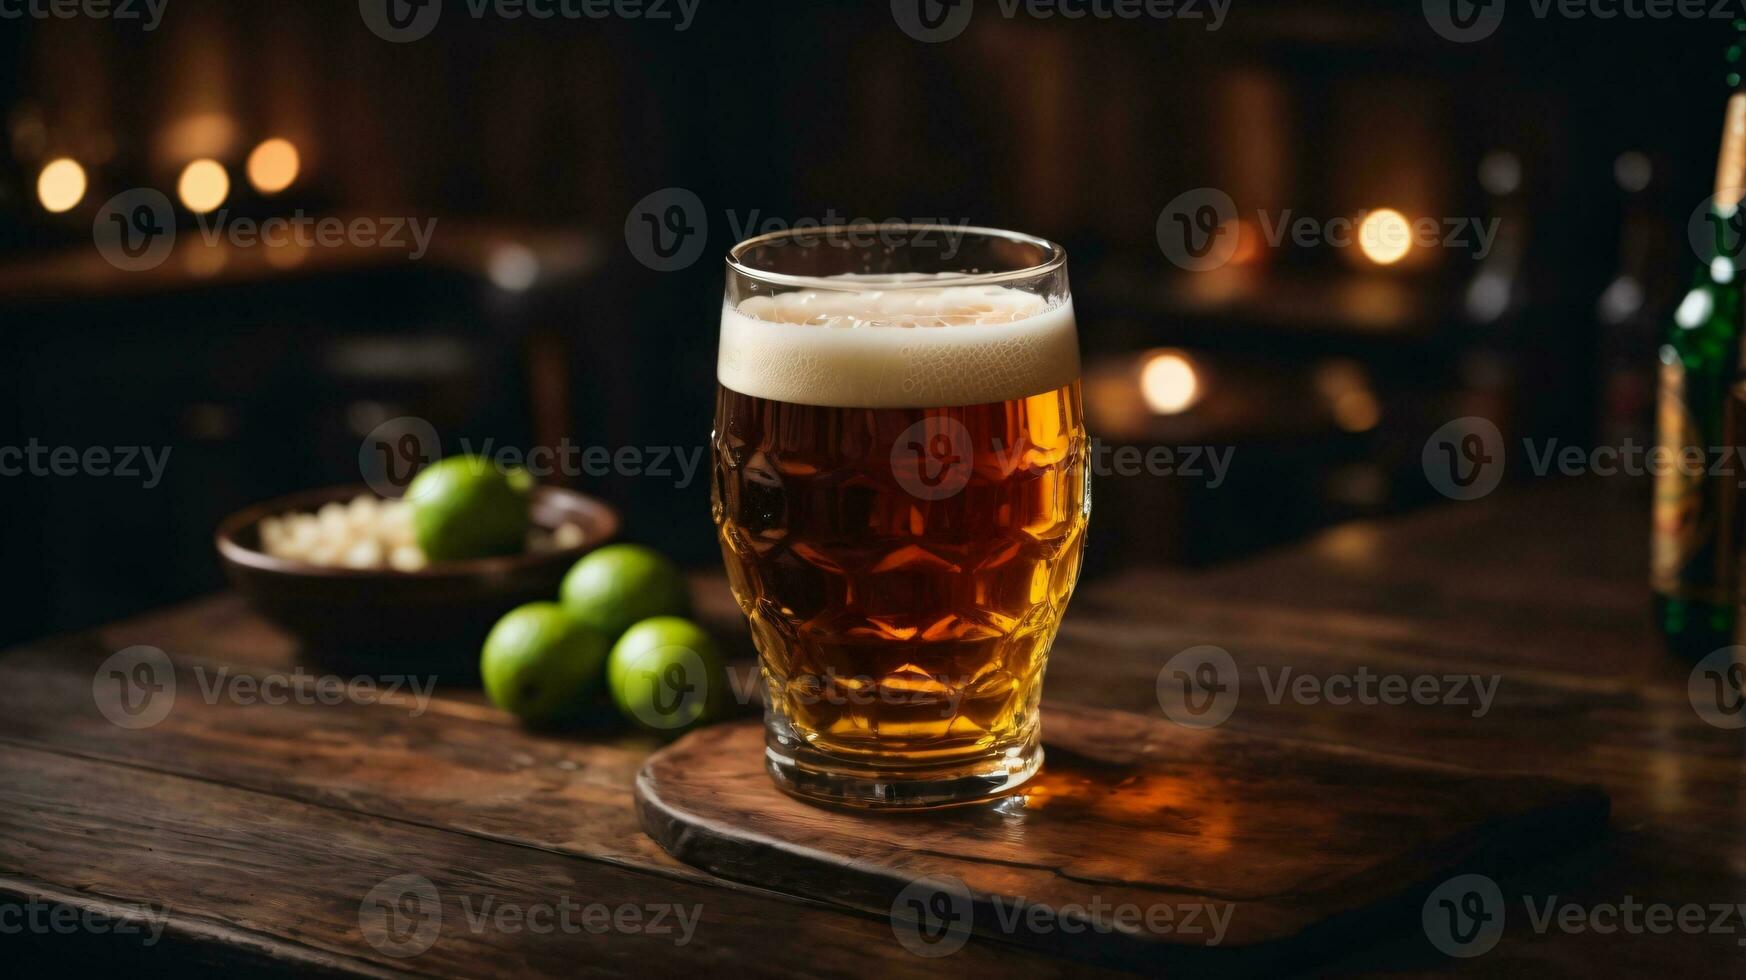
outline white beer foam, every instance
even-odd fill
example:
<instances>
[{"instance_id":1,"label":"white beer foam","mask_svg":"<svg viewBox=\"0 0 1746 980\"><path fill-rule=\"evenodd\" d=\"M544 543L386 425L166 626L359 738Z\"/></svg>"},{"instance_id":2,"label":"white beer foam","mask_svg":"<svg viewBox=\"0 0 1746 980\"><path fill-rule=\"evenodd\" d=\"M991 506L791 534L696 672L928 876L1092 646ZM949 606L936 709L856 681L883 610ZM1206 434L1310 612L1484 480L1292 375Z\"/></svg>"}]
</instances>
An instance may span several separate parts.
<instances>
[{"instance_id":1,"label":"white beer foam","mask_svg":"<svg viewBox=\"0 0 1746 980\"><path fill-rule=\"evenodd\" d=\"M1080 370L1075 322L1070 300L1053 302L1034 294L996 285L843 290L808 290L749 298L723 310L717 378L723 386L746 395L797 404L863 408L950 407L1006 401L1051 391L1077 380ZM832 278L875 284L932 277L905 276L841 276Z\"/></svg>"}]
</instances>

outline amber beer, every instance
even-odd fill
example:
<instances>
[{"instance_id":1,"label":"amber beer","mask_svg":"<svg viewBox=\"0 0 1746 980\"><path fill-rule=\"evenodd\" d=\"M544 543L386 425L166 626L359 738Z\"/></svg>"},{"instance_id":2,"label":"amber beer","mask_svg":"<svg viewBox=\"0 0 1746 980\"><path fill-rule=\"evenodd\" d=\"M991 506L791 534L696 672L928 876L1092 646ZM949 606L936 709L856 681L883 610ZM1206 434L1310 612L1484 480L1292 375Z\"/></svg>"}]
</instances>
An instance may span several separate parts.
<instances>
[{"instance_id":1,"label":"amber beer","mask_svg":"<svg viewBox=\"0 0 1746 980\"><path fill-rule=\"evenodd\" d=\"M724 308L715 429L714 516L733 592L751 624L765 682L769 768L780 786L801 796L864 806L923 807L989 798L1024 782L1041 762L1037 709L1047 655L1077 578L1089 507L1086 440L1081 413L1076 335L1062 267L1013 284L910 272L777 283L787 291L748 290ZM1042 265L1062 265L1057 247L1040 242L1020 251Z\"/></svg>"}]
</instances>

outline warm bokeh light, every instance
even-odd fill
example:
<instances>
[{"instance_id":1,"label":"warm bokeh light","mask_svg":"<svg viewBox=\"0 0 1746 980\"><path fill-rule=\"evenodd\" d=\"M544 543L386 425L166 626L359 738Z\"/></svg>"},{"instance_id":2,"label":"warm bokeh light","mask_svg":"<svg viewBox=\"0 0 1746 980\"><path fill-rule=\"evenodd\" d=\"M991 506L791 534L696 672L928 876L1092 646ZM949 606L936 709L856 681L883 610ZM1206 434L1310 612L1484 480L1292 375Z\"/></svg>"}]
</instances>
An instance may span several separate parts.
<instances>
[{"instance_id":1,"label":"warm bokeh light","mask_svg":"<svg viewBox=\"0 0 1746 980\"><path fill-rule=\"evenodd\" d=\"M196 213L206 213L219 207L227 198L230 187L229 177L223 166L216 161L209 159L200 159L189 163L182 172L178 182L178 195L183 205Z\"/></svg>"},{"instance_id":2,"label":"warm bokeh light","mask_svg":"<svg viewBox=\"0 0 1746 980\"><path fill-rule=\"evenodd\" d=\"M1227 228L1230 234L1236 234L1236 245L1229 260L1229 264L1240 267L1252 265L1264 258L1264 245L1266 241L1262 228L1256 223L1248 219L1239 218L1221 230L1221 235Z\"/></svg>"},{"instance_id":3,"label":"warm bokeh light","mask_svg":"<svg viewBox=\"0 0 1746 980\"><path fill-rule=\"evenodd\" d=\"M537 256L531 249L518 243L509 243L494 249L488 260L487 273L494 285L505 291L519 292L530 288L538 278L540 270Z\"/></svg>"},{"instance_id":4,"label":"warm bokeh light","mask_svg":"<svg viewBox=\"0 0 1746 980\"><path fill-rule=\"evenodd\" d=\"M1335 423L1343 430L1354 433L1368 431L1380 423L1382 407L1372 390L1366 373L1358 362L1345 358L1340 358L1318 364L1313 376L1314 386L1328 404Z\"/></svg>"},{"instance_id":5,"label":"warm bokeh light","mask_svg":"<svg viewBox=\"0 0 1746 980\"><path fill-rule=\"evenodd\" d=\"M1386 207L1371 212L1365 216L1359 227L1359 245L1365 257L1380 265L1392 265L1405 257L1412 245L1412 228L1406 217L1398 211Z\"/></svg>"},{"instance_id":6,"label":"warm bokeh light","mask_svg":"<svg viewBox=\"0 0 1746 980\"><path fill-rule=\"evenodd\" d=\"M83 199L87 189L87 178L83 166L69 158L58 158L49 162L40 172L37 182L37 195L43 207L51 213L60 213L71 209Z\"/></svg>"},{"instance_id":7,"label":"warm bokeh light","mask_svg":"<svg viewBox=\"0 0 1746 980\"><path fill-rule=\"evenodd\" d=\"M262 251L263 256L268 265L278 269L290 269L301 265L308 257L309 247L291 240L279 242L263 242L266 246Z\"/></svg>"},{"instance_id":8,"label":"warm bokeh light","mask_svg":"<svg viewBox=\"0 0 1746 980\"><path fill-rule=\"evenodd\" d=\"M156 155L159 161L166 163L178 160L225 157L233 153L240 140L239 126L227 113L220 111L204 111L181 117L165 127L156 140Z\"/></svg>"},{"instance_id":9,"label":"warm bokeh light","mask_svg":"<svg viewBox=\"0 0 1746 980\"><path fill-rule=\"evenodd\" d=\"M271 138L257 145L249 155L246 166L248 178L254 188L264 194L276 193L290 186L296 179L300 170L300 156L294 144L284 138Z\"/></svg>"},{"instance_id":10,"label":"warm bokeh light","mask_svg":"<svg viewBox=\"0 0 1746 980\"><path fill-rule=\"evenodd\" d=\"M1362 522L1353 522L1331 528L1314 541L1312 549L1319 554L1341 562L1364 565L1378 561L1382 555L1383 542L1377 528L1373 525Z\"/></svg>"},{"instance_id":11,"label":"warm bokeh light","mask_svg":"<svg viewBox=\"0 0 1746 980\"><path fill-rule=\"evenodd\" d=\"M184 268L192 275L202 278L211 277L222 271L228 263L229 253L224 247L196 242L181 250L181 258Z\"/></svg>"},{"instance_id":12,"label":"warm bokeh light","mask_svg":"<svg viewBox=\"0 0 1746 980\"><path fill-rule=\"evenodd\" d=\"M1156 414L1165 415L1179 414L1191 408L1199 399L1200 385L1193 363L1179 351L1159 351L1148 356L1141 371L1141 393L1148 407Z\"/></svg>"},{"instance_id":13,"label":"warm bokeh light","mask_svg":"<svg viewBox=\"0 0 1746 980\"><path fill-rule=\"evenodd\" d=\"M1364 432L1376 427L1381 418L1381 407L1374 395L1367 390L1355 389L1339 395L1333 402L1333 415L1338 426L1348 432Z\"/></svg>"}]
</instances>

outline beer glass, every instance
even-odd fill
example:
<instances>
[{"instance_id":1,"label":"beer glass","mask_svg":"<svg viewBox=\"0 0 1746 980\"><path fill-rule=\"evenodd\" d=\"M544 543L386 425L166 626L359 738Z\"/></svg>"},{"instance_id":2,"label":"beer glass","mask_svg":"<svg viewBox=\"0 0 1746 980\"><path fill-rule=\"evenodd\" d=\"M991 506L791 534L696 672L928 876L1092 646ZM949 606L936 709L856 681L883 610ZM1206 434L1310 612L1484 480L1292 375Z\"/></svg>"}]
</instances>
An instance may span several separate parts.
<instances>
[{"instance_id":1,"label":"beer glass","mask_svg":"<svg viewBox=\"0 0 1746 980\"><path fill-rule=\"evenodd\" d=\"M721 324L713 455L712 511L731 586L758 648L765 696L767 767L779 788L803 799L856 807L929 808L1002 797L1042 765L1038 708L1047 655L1078 576L1090 502L1076 332L1063 249L1040 238L982 227L869 225L786 231L746 240L730 251Z\"/></svg>"}]
</instances>

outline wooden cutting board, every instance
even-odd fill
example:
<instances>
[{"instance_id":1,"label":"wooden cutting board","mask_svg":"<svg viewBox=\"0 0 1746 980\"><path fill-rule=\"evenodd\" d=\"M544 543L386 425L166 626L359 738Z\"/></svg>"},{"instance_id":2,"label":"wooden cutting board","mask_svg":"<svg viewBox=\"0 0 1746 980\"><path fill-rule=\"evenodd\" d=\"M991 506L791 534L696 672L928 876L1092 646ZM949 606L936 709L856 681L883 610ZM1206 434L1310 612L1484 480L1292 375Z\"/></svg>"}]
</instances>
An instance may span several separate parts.
<instances>
[{"instance_id":1,"label":"wooden cutting board","mask_svg":"<svg viewBox=\"0 0 1746 980\"><path fill-rule=\"evenodd\" d=\"M1420 930L1420 907L1429 891L1458 872L1482 870L1580 845L1605 826L1610 801L1597 787L1481 773L1339 748L1178 725L1127 713L1058 708L1044 710L1046 767L1018 796L993 806L904 814L833 810L803 803L778 792L763 769L763 728L754 721L714 726L687 736L649 758L636 783L643 830L675 857L721 876L888 917L897 940L922 955L948 954L970 932L1114 965L1253 971L1305 965L1363 942L1378 928Z\"/></svg>"}]
</instances>

